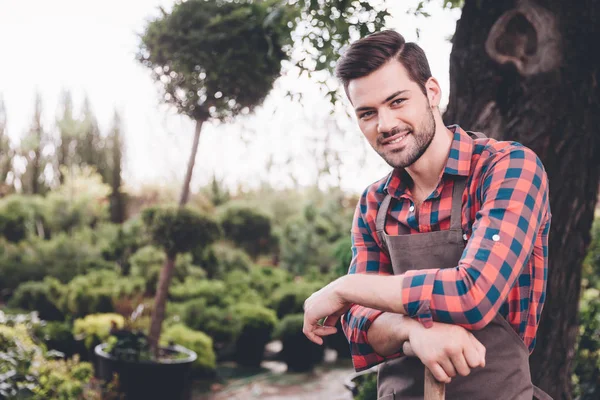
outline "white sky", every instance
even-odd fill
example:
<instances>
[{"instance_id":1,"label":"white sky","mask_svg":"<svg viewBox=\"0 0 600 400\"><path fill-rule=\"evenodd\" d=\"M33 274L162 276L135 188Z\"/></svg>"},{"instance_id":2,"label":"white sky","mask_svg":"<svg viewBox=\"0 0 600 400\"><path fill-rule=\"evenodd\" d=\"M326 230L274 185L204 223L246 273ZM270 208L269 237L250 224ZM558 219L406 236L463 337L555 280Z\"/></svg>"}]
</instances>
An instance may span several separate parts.
<instances>
[{"instance_id":1,"label":"white sky","mask_svg":"<svg viewBox=\"0 0 600 400\"><path fill-rule=\"evenodd\" d=\"M160 105L158 93L146 69L133 58L139 42L137 36L160 5L170 8L173 0L0 0L0 91L7 109L9 135L16 141L28 129L32 118L35 92L39 90L42 95L44 108L43 119L47 129L54 130L61 92L66 89L72 92L76 111L80 106L84 93L88 95L102 131L106 133L110 126L115 107L122 114L126 139L125 181L127 186L136 187L142 183L179 185L184 175L193 133L193 123ZM266 179L277 185L291 185L291 175L302 184L314 182L317 168L314 156L315 139L323 138L330 132L331 144L339 153L343 163L340 169L342 188L358 192L389 170L368 145L353 122L342 120L342 132L330 128L328 101L321 98L314 84L283 76L263 106L252 116L230 125L204 124L192 186L193 191L210 180L214 172L230 186L251 187ZM448 78L450 45L448 38L454 31L460 10L441 10L438 0L429 5L430 18L418 18L406 14L404 10L417 4L416 0L400 1L387 0L392 17L387 27L397 29L409 41L415 41L423 47L429 59L433 75L440 81L446 103L449 89ZM302 87L304 95L304 108L284 97L285 89ZM264 167L270 157L274 165L268 175ZM416 35L417 25L421 32L419 40ZM362 165L355 161L359 158L363 159Z\"/></svg>"}]
</instances>

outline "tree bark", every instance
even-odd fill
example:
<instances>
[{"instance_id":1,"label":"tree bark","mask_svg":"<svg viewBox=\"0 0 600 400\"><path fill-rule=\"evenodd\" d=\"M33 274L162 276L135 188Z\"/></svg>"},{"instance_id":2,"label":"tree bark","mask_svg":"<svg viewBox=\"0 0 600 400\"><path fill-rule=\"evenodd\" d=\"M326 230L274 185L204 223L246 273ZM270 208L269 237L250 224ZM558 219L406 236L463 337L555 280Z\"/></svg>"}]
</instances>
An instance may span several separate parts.
<instances>
[{"instance_id":1,"label":"tree bark","mask_svg":"<svg viewBox=\"0 0 600 400\"><path fill-rule=\"evenodd\" d=\"M151 317L151 323L149 335L149 343L155 357L158 357L158 346L162 328L162 324L164 320L169 287L176 261L176 255L167 255L167 258L161 271L154 301L154 306Z\"/></svg>"},{"instance_id":2,"label":"tree bark","mask_svg":"<svg viewBox=\"0 0 600 400\"><path fill-rule=\"evenodd\" d=\"M186 174L181 192L179 204L180 207L184 206L187 202L189 197L190 188L190 184L192 177L196 157L199 144L199 140L202 126L204 121L202 120L196 120L195 132Z\"/></svg>"},{"instance_id":3,"label":"tree bark","mask_svg":"<svg viewBox=\"0 0 600 400\"><path fill-rule=\"evenodd\" d=\"M169 287L175 264L176 258L176 254L168 255L160 275L154 302L154 308L151 319L151 325L149 337L150 345L155 356L158 356L158 348L162 326L164 319ZM180 208L184 207L189 199L190 185L196 158L201 130L204 120L197 120L196 122L194 138L185 178L181 193L179 204Z\"/></svg>"},{"instance_id":4,"label":"tree bark","mask_svg":"<svg viewBox=\"0 0 600 400\"><path fill-rule=\"evenodd\" d=\"M458 123L465 129L480 131L498 139L518 141L536 152L546 168L550 182L550 204L553 216L549 242L549 259L547 297L538 332L536 348L531 357L532 381L556 399L570 399L571 366L578 327L577 318L581 279L581 268L590 240L590 232L597 200L600 175L600 136L597 132L600 122L599 80L600 52L595 50L600 40L600 0L549 0L542 4L532 1L496 1L466 0L454 35L450 66L450 101L444 119L447 124Z\"/></svg>"}]
</instances>

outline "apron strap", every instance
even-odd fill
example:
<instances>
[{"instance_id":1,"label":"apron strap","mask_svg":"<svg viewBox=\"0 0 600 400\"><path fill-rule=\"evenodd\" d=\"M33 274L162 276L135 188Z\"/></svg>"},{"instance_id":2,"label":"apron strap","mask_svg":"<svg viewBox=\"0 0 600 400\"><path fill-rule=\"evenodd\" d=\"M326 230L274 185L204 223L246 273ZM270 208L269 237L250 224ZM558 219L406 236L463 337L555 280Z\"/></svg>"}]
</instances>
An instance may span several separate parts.
<instances>
[{"instance_id":1,"label":"apron strap","mask_svg":"<svg viewBox=\"0 0 600 400\"><path fill-rule=\"evenodd\" d=\"M454 179L452 201L451 221L450 226L450 230L460 231L462 237L462 227L461 223L462 209L462 196L464 192L466 185L466 177L458 177Z\"/></svg>"},{"instance_id":2,"label":"apron strap","mask_svg":"<svg viewBox=\"0 0 600 400\"><path fill-rule=\"evenodd\" d=\"M387 215L388 210L391 202L392 196L388 193L380 205L377 213L376 222L376 231L384 249L389 252L387 245L387 241L385 233L385 223Z\"/></svg>"}]
</instances>

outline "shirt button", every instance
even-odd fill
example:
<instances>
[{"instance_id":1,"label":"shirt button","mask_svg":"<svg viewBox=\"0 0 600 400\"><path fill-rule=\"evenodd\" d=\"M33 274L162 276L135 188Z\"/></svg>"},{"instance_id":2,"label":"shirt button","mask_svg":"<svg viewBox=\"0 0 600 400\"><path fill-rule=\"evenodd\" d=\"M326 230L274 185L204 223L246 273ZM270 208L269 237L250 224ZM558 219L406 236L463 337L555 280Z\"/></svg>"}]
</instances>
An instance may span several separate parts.
<instances>
[{"instance_id":1,"label":"shirt button","mask_svg":"<svg viewBox=\"0 0 600 400\"><path fill-rule=\"evenodd\" d=\"M497 242L498 241L500 240L500 236L497 234L496 234L492 236L492 240Z\"/></svg>"},{"instance_id":2,"label":"shirt button","mask_svg":"<svg viewBox=\"0 0 600 400\"><path fill-rule=\"evenodd\" d=\"M409 211L412 212L413 212L415 208L414 205L412 205L409 207Z\"/></svg>"},{"instance_id":3,"label":"shirt button","mask_svg":"<svg viewBox=\"0 0 600 400\"><path fill-rule=\"evenodd\" d=\"M464 235L463 233L463 238L466 242L468 239L468 237L466 233Z\"/></svg>"}]
</instances>

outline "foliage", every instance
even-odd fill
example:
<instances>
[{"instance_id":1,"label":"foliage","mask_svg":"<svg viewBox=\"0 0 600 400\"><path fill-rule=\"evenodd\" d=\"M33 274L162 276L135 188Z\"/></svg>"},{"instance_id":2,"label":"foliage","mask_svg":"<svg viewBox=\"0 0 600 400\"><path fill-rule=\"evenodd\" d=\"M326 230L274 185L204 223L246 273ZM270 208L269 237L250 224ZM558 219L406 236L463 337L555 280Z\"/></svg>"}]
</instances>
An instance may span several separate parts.
<instances>
[{"instance_id":1,"label":"foliage","mask_svg":"<svg viewBox=\"0 0 600 400\"><path fill-rule=\"evenodd\" d=\"M153 294L156 289L161 270L164 264L166 257L165 253L153 246L148 245L139 249L130 257L129 262L131 266L130 275L145 280L145 293L149 294ZM175 285L183 282L185 278L192 276L194 279L205 274L199 268L192 265L192 259L190 254L184 254L177 258L172 278Z\"/></svg>"},{"instance_id":2,"label":"foliage","mask_svg":"<svg viewBox=\"0 0 600 400\"><path fill-rule=\"evenodd\" d=\"M40 324L35 325L33 329L34 336L40 339L45 345L48 350L55 350L65 354L66 357L71 357L79 350L73 334L73 327L70 322L50 321L51 322L41 321Z\"/></svg>"},{"instance_id":3,"label":"foliage","mask_svg":"<svg viewBox=\"0 0 600 400\"><path fill-rule=\"evenodd\" d=\"M263 266L265 267L256 266L251 269L249 276L250 287L254 289L266 302L278 288L291 281L292 277L288 272L282 269L278 268Z\"/></svg>"},{"instance_id":4,"label":"foliage","mask_svg":"<svg viewBox=\"0 0 600 400\"><path fill-rule=\"evenodd\" d=\"M211 279L222 279L228 273L234 270L240 270L245 272L249 272L252 265L252 261L246 252L242 250L223 243L216 243L206 248L198 247L193 253L195 262L202 266L207 273L207 277Z\"/></svg>"},{"instance_id":5,"label":"foliage","mask_svg":"<svg viewBox=\"0 0 600 400\"><path fill-rule=\"evenodd\" d=\"M124 317L118 314L110 313L106 313L102 314L92 314L80 319L75 319L73 330L74 336L79 340L83 340L87 349L91 351L98 344L102 343L108 339L113 328L121 329L125 326L125 321Z\"/></svg>"},{"instance_id":6,"label":"foliage","mask_svg":"<svg viewBox=\"0 0 600 400\"><path fill-rule=\"evenodd\" d=\"M204 299L188 301L185 305L185 309L183 312L183 323L192 329L202 331L209 335L212 339L216 350L226 345L234 342L240 331L240 326L241 320L236 318L231 309L224 309L220 307L212 306L207 307Z\"/></svg>"},{"instance_id":7,"label":"foliage","mask_svg":"<svg viewBox=\"0 0 600 400\"><path fill-rule=\"evenodd\" d=\"M52 233L71 232L77 228L86 226L93 227L101 221L108 221L109 217L108 211L110 187L103 183L101 177L94 168L87 166L80 167L74 166L68 171L63 171L65 178L64 183L56 189L49 193L46 200L48 224Z\"/></svg>"},{"instance_id":8,"label":"foliage","mask_svg":"<svg viewBox=\"0 0 600 400\"><path fill-rule=\"evenodd\" d=\"M207 306L226 306L225 299L227 293L227 289L224 282L216 280L200 280L191 277L186 279L184 283L180 285L176 285L170 288L170 296L172 300L182 302L193 299L203 299Z\"/></svg>"},{"instance_id":9,"label":"foliage","mask_svg":"<svg viewBox=\"0 0 600 400\"><path fill-rule=\"evenodd\" d=\"M30 326L39 323L26 316L19 316L13 319L6 320L3 314L0 314L0 320L7 324L0 325L0 398L26 398L36 400L55 399L74 400L98 398L99 393L93 390L89 385L93 372L92 364L79 362L78 358L67 360L51 359L51 353L45 353L41 347L37 346L29 333Z\"/></svg>"},{"instance_id":10,"label":"foliage","mask_svg":"<svg viewBox=\"0 0 600 400\"><path fill-rule=\"evenodd\" d=\"M377 393L377 373L366 373L368 374L362 375L355 379L355 383L357 383L358 388L358 392L354 400L375 400L378 398Z\"/></svg>"},{"instance_id":11,"label":"foliage","mask_svg":"<svg viewBox=\"0 0 600 400\"><path fill-rule=\"evenodd\" d=\"M294 371L298 372L311 370L314 366L322 360L324 356L324 347L310 341L302 332L304 314L300 313L298 314L291 314L286 316L280 321L274 336L282 341L283 348L281 354L283 361L288 365L288 371Z\"/></svg>"},{"instance_id":12,"label":"foliage","mask_svg":"<svg viewBox=\"0 0 600 400\"><path fill-rule=\"evenodd\" d=\"M305 300L312 294L320 289L324 285L317 283L300 281L287 284L282 286L273 293L270 303L271 308L275 309L278 318L282 318L287 315L299 313L303 312L303 305Z\"/></svg>"},{"instance_id":13,"label":"foliage","mask_svg":"<svg viewBox=\"0 0 600 400\"><path fill-rule=\"evenodd\" d=\"M271 89L274 81L280 75L281 63L286 57L281 47L289 40L289 29L283 22L287 9L279 7L277 1L214 1L191 0L176 3L169 14L161 9L162 15L149 23L143 35L138 58L141 63L153 71L153 77L162 87L165 101L175 106L180 113L201 121L213 118L224 120L230 119L240 113L247 113L262 102Z\"/></svg>"},{"instance_id":14,"label":"foliage","mask_svg":"<svg viewBox=\"0 0 600 400\"><path fill-rule=\"evenodd\" d=\"M64 295L64 286L55 278L48 276L41 282L32 281L23 283L17 288L10 301L9 306L18 308L29 311L37 311L41 319L52 321L61 320L65 317L58 306L60 300Z\"/></svg>"},{"instance_id":15,"label":"foliage","mask_svg":"<svg viewBox=\"0 0 600 400\"><path fill-rule=\"evenodd\" d=\"M0 234L10 242L16 243L29 237L40 235L44 236L44 230L46 223L45 207L43 198L40 196L32 196L12 195L0 200Z\"/></svg>"},{"instance_id":16,"label":"foliage","mask_svg":"<svg viewBox=\"0 0 600 400\"><path fill-rule=\"evenodd\" d=\"M164 249L168 256L172 258L176 254L188 252L198 247L203 247L207 246L219 238L221 233L219 225L212 217L200 213L189 208L161 207L152 207L144 210L142 218L144 223L150 234L155 244Z\"/></svg>"},{"instance_id":17,"label":"foliage","mask_svg":"<svg viewBox=\"0 0 600 400\"><path fill-rule=\"evenodd\" d=\"M216 367L216 356L213 349L213 340L203 332L191 329L181 323L167 328L162 335L161 340L163 345L170 343L178 344L197 353L197 358L194 364L195 373L204 375L213 373Z\"/></svg>"},{"instance_id":18,"label":"foliage","mask_svg":"<svg viewBox=\"0 0 600 400\"><path fill-rule=\"evenodd\" d=\"M245 366L258 367L263 358L264 347L271 338L271 335L277 323L277 318L274 311L262 306L242 303L234 305L231 309L232 313L241 320L241 331L236 343L235 360L239 364Z\"/></svg>"},{"instance_id":19,"label":"foliage","mask_svg":"<svg viewBox=\"0 0 600 400\"><path fill-rule=\"evenodd\" d=\"M592 240L583 267L582 294L579 306L579 334L577 342L572 379L575 395L582 400L597 398L600 393L600 266L600 219L596 219L592 229Z\"/></svg>"},{"instance_id":20,"label":"foliage","mask_svg":"<svg viewBox=\"0 0 600 400\"><path fill-rule=\"evenodd\" d=\"M66 285L65 295L61 302L62 309L67 313L74 317L82 317L89 314L110 312L114 311L114 302L125 297L137 297L143 293L145 284L142 278L134 277L125 280L118 272L104 270L106 271L95 271L88 274L78 276Z\"/></svg>"},{"instance_id":21,"label":"foliage","mask_svg":"<svg viewBox=\"0 0 600 400\"><path fill-rule=\"evenodd\" d=\"M130 257L134 254L141 248L149 244L149 238L145 237L144 232L144 227L140 218L131 218L123 224L119 226L115 235L103 248L102 255L107 261L115 261L120 267L123 275L129 275L131 267Z\"/></svg>"},{"instance_id":22,"label":"foliage","mask_svg":"<svg viewBox=\"0 0 600 400\"><path fill-rule=\"evenodd\" d=\"M236 203L229 203L221 210L220 217L221 225L223 229L225 238L229 239L246 251L249 255L255 259L260 254L274 247L274 242L271 232L271 218L265 213L259 211L254 208L247 205Z\"/></svg>"}]
</instances>

